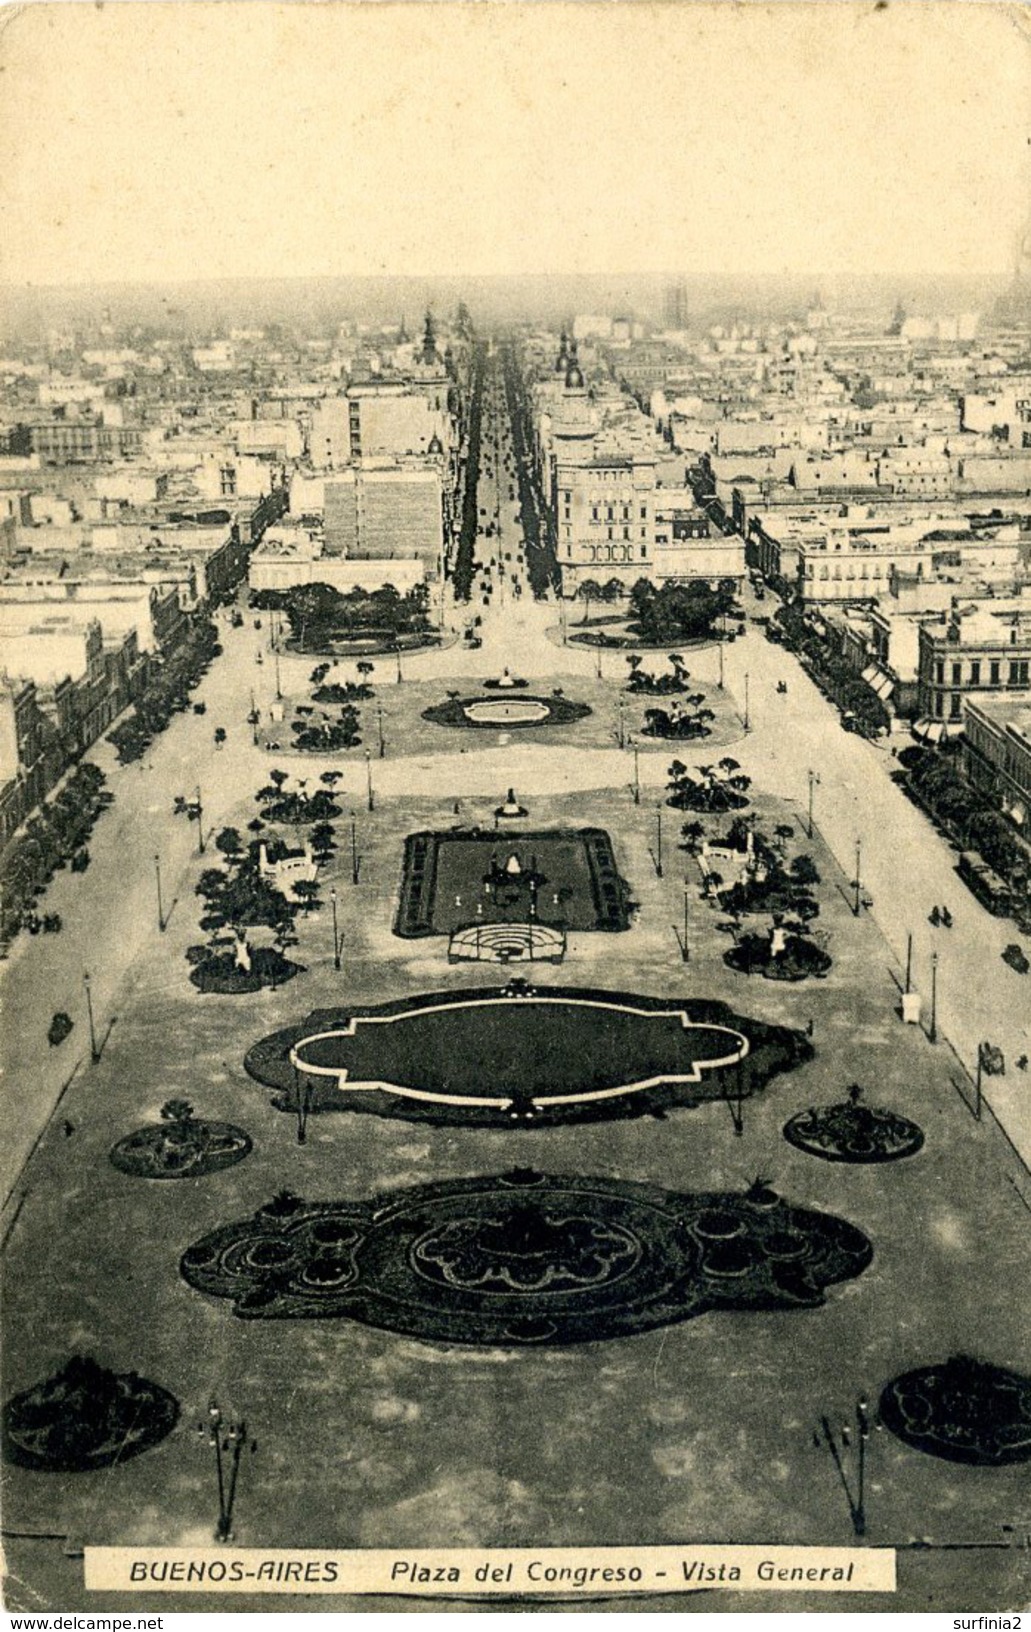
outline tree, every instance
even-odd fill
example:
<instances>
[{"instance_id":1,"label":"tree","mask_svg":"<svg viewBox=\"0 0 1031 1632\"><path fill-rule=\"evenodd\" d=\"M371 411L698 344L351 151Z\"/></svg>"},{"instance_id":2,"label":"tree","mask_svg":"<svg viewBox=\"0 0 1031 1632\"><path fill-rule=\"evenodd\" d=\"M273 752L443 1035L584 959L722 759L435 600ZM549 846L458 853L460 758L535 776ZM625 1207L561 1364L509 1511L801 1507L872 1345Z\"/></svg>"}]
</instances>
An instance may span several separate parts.
<instances>
[{"instance_id":1,"label":"tree","mask_svg":"<svg viewBox=\"0 0 1031 1632\"><path fill-rule=\"evenodd\" d=\"M182 1126L194 1120L195 1115L193 1106L187 1100L179 1098L173 1098L163 1104L160 1111L160 1115L163 1120Z\"/></svg>"},{"instance_id":2,"label":"tree","mask_svg":"<svg viewBox=\"0 0 1031 1632\"><path fill-rule=\"evenodd\" d=\"M225 827L215 838L215 848L221 852L231 864L242 859L243 845L241 837L237 829L230 827Z\"/></svg>"},{"instance_id":3,"label":"tree","mask_svg":"<svg viewBox=\"0 0 1031 1632\"><path fill-rule=\"evenodd\" d=\"M362 659L357 662L356 667L358 673L366 684L368 684L368 677L373 674L375 667L374 663L366 659Z\"/></svg>"},{"instance_id":4,"label":"tree","mask_svg":"<svg viewBox=\"0 0 1031 1632\"><path fill-rule=\"evenodd\" d=\"M221 727L217 727L214 733L214 741L216 748L220 749L224 744L227 739L227 734L225 729Z\"/></svg>"},{"instance_id":5,"label":"tree","mask_svg":"<svg viewBox=\"0 0 1031 1632\"><path fill-rule=\"evenodd\" d=\"M684 824L681 831L686 842L684 847L692 854L698 853L705 838L705 827L700 821L695 820Z\"/></svg>"},{"instance_id":6,"label":"tree","mask_svg":"<svg viewBox=\"0 0 1031 1632\"><path fill-rule=\"evenodd\" d=\"M318 893L318 883L313 880L299 880L293 887L294 896L302 903L305 916L309 914L316 901Z\"/></svg>"},{"instance_id":7,"label":"tree","mask_svg":"<svg viewBox=\"0 0 1031 1632\"><path fill-rule=\"evenodd\" d=\"M597 581L589 578L581 582L577 589L577 597L583 600L585 607L583 621L585 625L589 620L589 608L592 600L599 600L602 596L602 589Z\"/></svg>"}]
</instances>

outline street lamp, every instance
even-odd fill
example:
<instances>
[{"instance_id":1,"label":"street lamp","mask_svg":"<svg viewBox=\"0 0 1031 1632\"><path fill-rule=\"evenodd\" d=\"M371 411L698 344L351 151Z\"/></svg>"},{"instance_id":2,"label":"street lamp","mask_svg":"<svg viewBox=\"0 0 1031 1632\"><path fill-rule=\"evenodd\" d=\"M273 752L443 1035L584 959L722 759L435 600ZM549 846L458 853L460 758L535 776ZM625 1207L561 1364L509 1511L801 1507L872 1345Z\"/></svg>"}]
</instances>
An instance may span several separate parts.
<instances>
[{"instance_id":1,"label":"street lamp","mask_svg":"<svg viewBox=\"0 0 1031 1632\"><path fill-rule=\"evenodd\" d=\"M382 760L385 756L385 742L383 724L383 716L382 703L377 701L377 713L378 735L379 757Z\"/></svg>"},{"instance_id":2,"label":"street lamp","mask_svg":"<svg viewBox=\"0 0 1031 1632\"><path fill-rule=\"evenodd\" d=\"M395 648L397 676L397 683L401 683L403 678L401 660L401 646L399 641Z\"/></svg>"},{"instance_id":3,"label":"street lamp","mask_svg":"<svg viewBox=\"0 0 1031 1632\"><path fill-rule=\"evenodd\" d=\"M198 845L200 854L205 854L204 817L200 785L195 789L196 795L195 799L196 817L198 824Z\"/></svg>"},{"instance_id":4,"label":"street lamp","mask_svg":"<svg viewBox=\"0 0 1031 1632\"><path fill-rule=\"evenodd\" d=\"M743 726L746 733L750 730L749 701L749 674L746 672L744 676L744 703Z\"/></svg>"},{"instance_id":5,"label":"street lamp","mask_svg":"<svg viewBox=\"0 0 1031 1632\"><path fill-rule=\"evenodd\" d=\"M365 757L367 777L367 805L370 812L374 810L375 804L371 765L371 751L367 746L365 749Z\"/></svg>"},{"instance_id":6,"label":"street lamp","mask_svg":"<svg viewBox=\"0 0 1031 1632\"><path fill-rule=\"evenodd\" d=\"M807 773L808 779L808 835L811 841L814 836L814 792L815 786L820 785L821 779L818 773L810 768Z\"/></svg>"},{"instance_id":7,"label":"street lamp","mask_svg":"<svg viewBox=\"0 0 1031 1632\"><path fill-rule=\"evenodd\" d=\"M276 698L281 701L282 697L280 659L278 647L274 652L274 656L276 687Z\"/></svg>"},{"instance_id":8,"label":"street lamp","mask_svg":"<svg viewBox=\"0 0 1031 1632\"><path fill-rule=\"evenodd\" d=\"M931 1003L928 1039L931 1043L937 1043L937 983L938 955L937 951L933 951L931 957Z\"/></svg>"},{"instance_id":9,"label":"street lamp","mask_svg":"<svg viewBox=\"0 0 1031 1632\"><path fill-rule=\"evenodd\" d=\"M341 967L341 941L338 931L338 905L336 888L332 887L330 892L332 912L334 961L334 967L338 972Z\"/></svg>"},{"instance_id":10,"label":"street lamp","mask_svg":"<svg viewBox=\"0 0 1031 1632\"><path fill-rule=\"evenodd\" d=\"M656 875L660 879L663 875L662 842L662 805L660 801L656 807L656 850L654 858Z\"/></svg>"},{"instance_id":11,"label":"street lamp","mask_svg":"<svg viewBox=\"0 0 1031 1632\"><path fill-rule=\"evenodd\" d=\"M718 673L718 689L724 690L724 652L722 638L717 643L719 668Z\"/></svg>"},{"instance_id":12,"label":"street lamp","mask_svg":"<svg viewBox=\"0 0 1031 1632\"><path fill-rule=\"evenodd\" d=\"M351 849L352 865L352 885L357 886L359 882L359 859L357 847L357 836L356 815L353 809L350 813Z\"/></svg>"},{"instance_id":13,"label":"street lamp","mask_svg":"<svg viewBox=\"0 0 1031 1632\"><path fill-rule=\"evenodd\" d=\"M689 935L689 880L685 875L683 887L683 926L681 946L681 957L684 964L690 961Z\"/></svg>"},{"instance_id":14,"label":"street lamp","mask_svg":"<svg viewBox=\"0 0 1031 1632\"><path fill-rule=\"evenodd\" d=\"M862 843L861 838L857 836L855 843L855 866L854 889L854 899L853 910L854 916L858 917L861 909L861 857Z\"/></svg>"},{"instance_id":15,"label":"street lamp","mask_svg":"<svg viewBox=\"0 0 1031 1632\"><path fill-rule=\"evenodd\" d=\"M100 1052L97 1042L89 972L84 969L83 980L87 1010L91 1060L95 1064L100 1060Z\"/></svg>"},{"instance_id":16,"label":"street lamp","mask_svg":"<svg viewBox=\"0 0 1031 1632\"><path fill-rule=\"evenodd\" d=\"M159 854L154 854L154 860L156 879L158 918L159 931L164 932L166 925L163 911L162 888Z\"/></svg>"},{"instance_id":17,"label":"street lamp","mask_svg":"<svg viewBox=\"0 0 1031 1632\"><path fill-rule=\"evenodd\" d=\"M249 1440L245 1421L226 1419L216 1401L212 1400L209 1406L207 1420L198 1424L199 1435L207 1437L207 1442L214 1452L219 1506L219 1517L215 1535L216 1542L224 1543L233 1540L232 1523L240 1464L244 1450L248 1444L252 1455L257 1451L256 1441Z\"/></svg>"},{"instance_id":18,"label":"street lamp","mask_svg":"<svg viewBox=\"0 0 1031 1632\"><path fill-rule=\"evenodd\" d=\"M820 1418L820 1430L814 1430L813 1441L816 1448L826 1448L832 1459L845 1495L854 1534L857 1539L865 1536L867 1527L865 1502L866 1450L871 1431L871 1422L867 1398L861 1395L856 1400L853 1424L845 1423L836 1435L826 1414ZM854 1487L850 1477L847 1465L854 1450L856 1467Z\"/></svg>"},{"instance_id":19,"label":"street lamp","mask_svg":"<svg viewBox=\"0 0 1031 1632\"><path fill-rule=\"evenodd\" d=\"M618 744L621 750L625 747L625 733L624 700L621 693L617 699L618 717Z\"/></svg>"}]
</instances>

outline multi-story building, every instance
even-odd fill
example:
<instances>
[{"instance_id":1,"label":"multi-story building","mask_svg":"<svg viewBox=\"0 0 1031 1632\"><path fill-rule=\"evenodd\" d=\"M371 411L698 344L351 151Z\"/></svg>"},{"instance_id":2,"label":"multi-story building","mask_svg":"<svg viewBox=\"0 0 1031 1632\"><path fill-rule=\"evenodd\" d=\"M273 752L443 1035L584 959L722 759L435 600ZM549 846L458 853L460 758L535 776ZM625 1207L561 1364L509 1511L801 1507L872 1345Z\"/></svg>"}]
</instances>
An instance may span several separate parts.
<instances>
[{"instance_id":1,"label":"multi-story building","mask_svg":"<svg viewBox=\"0 0 1031 1632\"><path fill-rule=\"evenodd\" d=\"M963 719L963 766L971 782L997 798L1001 809L1026 836L1031 830L1031 700L1019 701L1012 698L980 698L965 700Z\"/></svg>"},{"instance_id":2,"label":"multi-story building","mask_svg":"<svg viewBox=\"0 0 1031 1632\"><path fill-rule=\"evenodd\" d=\"M918 701L922 715L960 725L965 703L968 699L999 692L1028 692L1031 688L1031 594L996 600L957 601L948 613L922 623L919 632Z\"/></svg>"}]
</instances>

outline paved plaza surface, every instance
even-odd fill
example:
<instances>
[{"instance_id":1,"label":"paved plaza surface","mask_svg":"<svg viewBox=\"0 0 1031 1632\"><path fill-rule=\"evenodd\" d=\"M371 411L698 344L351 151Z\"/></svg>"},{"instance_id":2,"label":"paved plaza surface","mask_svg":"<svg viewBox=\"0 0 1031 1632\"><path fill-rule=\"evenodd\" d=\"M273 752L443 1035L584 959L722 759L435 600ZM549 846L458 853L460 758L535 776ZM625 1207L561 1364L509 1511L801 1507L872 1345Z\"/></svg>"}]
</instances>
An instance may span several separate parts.
<instances>
[{"instance_id":1,"label":"paved plaza surface","mask_svg":"<svg viewBox=\"0 0 1031 1632\"><path fill-rule=\"evenodd\" d=\"M150 1451L113 1470L71 1474L9 1469L5 1508L12 1608L98 1608L83 1592L77 1551L86 1543L208 1544L217 1512L211 1456L196 1430L211 1398L246 1417L259 1449L242 1469L234 1527L240 1545L402 1547L735 1542L837 1544L853 1540L849 1510L827 1449L813 1439L824 1413L837 1423L899 1373L961 1353L1026 1371L1029 1318L1014 1283L1031 1211L1031 1085L1012 1063L1031 1048L1030 985L998 956L1010 935L958 883L953 852L890 780L890 750L849 734L792 657L751 626L719 656L711 644L683 654L716 715L712 743L645 745L619 716L625 657L566 644L556 599L533 600L521 568L490 599L445 608L442 647L377 661L359 749L308 762L254 744L246 714L272 707L277 671L266 627L223 628L224 651L196 693L207 714L177 716L141 764L118 768L106 745L95 750L116 799L91 836L88 872L57 875L46 900L66 924L59 937L19 939L0 971L4 1008L5 1398L49 1376L74 1352L150 1379L181 1402L180 1425ZM532 830L603 828L635 902L629 929L612 935L571 927L564 964L521 967L539 990L571 986L711 1003L811 1039L812 1054L737 1107L728 1098L651 1116L512 1130L312 1112L301 1144L295 1116L242 1066L257 1040L320 1011L500 985L512 969L448 962L446 936L404 940L394 932L405 840L410 833L490 824L511 787ZM691 1319L565 1346L448 1343L341 1317L244 1320L179 1274L180 1257L204 1236L251 1218L278 1193L359 1208L374 1197L511 1171L709 1196L771 1187L788 1206L841 1220L873 1245L869 1260L810 1307L719 1307ZM199 939L197 826L172 815L174 798L201 790L205 831L246 826L273 765L314 784L324 766L340 767L338 849L320 875L320 907L297 918L299 977L279 989L226 997L192 987L185 950ZM877 1607L998 1610L1025 1600L1031 1506L1025 1466L966 1467L935 1459L877 1428L868 1447L867 1542L900 1547L898 1595ZM743 767L760 828L791 827L790 854L809 853L820 874L818 932L833 961L825 979L786 984L734 972L723 962L729 941L663 795L672 758L697 766L729 754ZM114 1167L109 1150L177 1097L203 1117L244 1129L254 1148L232 1167L176 1183L154 1183ZM792 1115L843 1099L852 1083L924 1132L918 1153L879 1167L822 1162L782 1137ZM476 693L507 669L544 696L558 688L593 711L555 743L540 730L455 732L422 720L431 701ZM913 935L913 982L929 1004L930 953L938 952L937 1043L898 1014L908 933ZM1008 1070L983 1084L988 1105L977 1120L969 1071L982 1039L1002 1048ZM279 688L303 697L315 658L278 653ZM499 498L502 549L521 544L514 506ZM71 1038L50 1049L46 1025L59 1008L76 1021ZM770 1607L738 1594L698 1599L710 1611ZM88 969L99 1045L92 1060L82 979ZM336 889L342 967L335 968L329 890ZM817 771L814 836L806 836L809 769ZM932 931L926 914L947 902L955 927ZM868 906L854 912L855 839ZM476 611L483 645L470 650L461 630ZM158 930L155 857L160 868L168 927ZM812 1605L803 1594L782 1593L778 1610ZM819 1608L855 1609L855 1601L821 1594ZM386 717L384 756L376 739L376 704ZM650 1611L682 1607L684 1599L647 1599ZM168 1608L212 1608L193 1594Z\"/></svg>"}]
</instances>

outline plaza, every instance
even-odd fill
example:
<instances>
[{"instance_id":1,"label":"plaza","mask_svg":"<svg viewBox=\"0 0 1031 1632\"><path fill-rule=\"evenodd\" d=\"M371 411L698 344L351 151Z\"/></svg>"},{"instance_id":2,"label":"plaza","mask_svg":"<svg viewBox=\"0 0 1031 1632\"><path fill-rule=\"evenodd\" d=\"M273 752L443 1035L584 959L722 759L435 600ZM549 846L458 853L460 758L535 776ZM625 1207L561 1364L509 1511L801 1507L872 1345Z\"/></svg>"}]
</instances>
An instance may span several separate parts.
<instances>
[{"instance_id":1,"label":"plaza","mask_svg":"<svg viewBox=\"0 0 1031 1632\"><path fill-rule=\"evenodd\" d=\"M55 880L54 898L69 925L42 977L38 941L23 942L5 968L10 1114L4 1398L22 1400L83 1353L116 1380L136 1373L162 1407L162 1436L105 1470L7 1468L11 1568L48 1602L87 1606L77 1554L84 1544L208 1544L218 1515L212 1467L196 1430L213 1400L245 1417L260 1446L241 1474L233 1531L242 1546L468 1546L670 1542L845 1543L855 1536L830 1456L812 1435L913 1373L966 1353L1003 1372L1020 1373L1028 1329L1012 1284L1031 1205L1025 1166L988 1108L975 1117L970 1039L998 1025L998 982L1020 978L939 940L938 1044L928 1038L930 942L921 906L941 864L904 802L869 759L879 749L841 734L810 684L751 629L720 658L715 645L691 652L691 666L716 708L714 741L676 747L693 768L730 754L743 768L756 824L814 862L818 934L832 961L819 980L773 981L728 965L728 921L683 830L694 814L667 804L671 745L648 743L627 719L625 657L565 645L557 606L525 596L485 612L482 650L442 644L374 677L361 750L333 756L336 846L318 870L318 896L295 916L290 985L226 994L194 988L186 955L198 934L199 833L169 816L175 792L201 782L207 832L248 829L257 789L281 763L291 792L322 769L253 742L247 713L273 701L267 630L233 629L199 694L229 729L224 748L190 715L173 721L145 767L109 768L116 804L97 822L89 873ZM1015 1602L1026 1557L1012 1541L1027 1520L1026 1467L1015 1461L965 1462L932 1453L886 1425L870 1441L867 1540L900 1548L898 1608L960 1590L985 1609ZM592 710L566 726L441 728L423 715L451 691L467 699L509 664L544 699L559 690ZM531 892L538 923L562 927L563 961L526 960L516 974L492 958L448 962L450 938L483 915L528 922ZM114 1161L175 1099L187 1101L235 1157L198 1173L177 1154ZM825 1160L819 1144L852 1083L899 1124L886 1161ZM907 928L920 924L911 978L925 996L924 1026L902 1023ZM603 836L619 919L607 921L583 833ZM305 695L311 658L278 653L284 691ZM856 907L852 849L863 788L863 881L873 905ZM70 1040L48 1050L45 1024L56 1007L76 1022ZM804 769L816 759L823 772L810 836ZM749 1085L738 1077L766 1040L777 1054ZM896 1422L909 1434L914 1386L898 1383ZM380 1213L391 1220L374 1252L356 1239ZM824 1241L832 1276L798 1276ZM730 815L704 817L706 840L722 846ZM154 844L160 845L164 927L154 903ZM525 815L494 826L509 787ZM82 998L82 947L90 947L91 1017ZM368 725L379 703L386 718L384 753Z\"/></svg>"}]
</instances>

